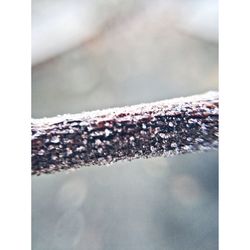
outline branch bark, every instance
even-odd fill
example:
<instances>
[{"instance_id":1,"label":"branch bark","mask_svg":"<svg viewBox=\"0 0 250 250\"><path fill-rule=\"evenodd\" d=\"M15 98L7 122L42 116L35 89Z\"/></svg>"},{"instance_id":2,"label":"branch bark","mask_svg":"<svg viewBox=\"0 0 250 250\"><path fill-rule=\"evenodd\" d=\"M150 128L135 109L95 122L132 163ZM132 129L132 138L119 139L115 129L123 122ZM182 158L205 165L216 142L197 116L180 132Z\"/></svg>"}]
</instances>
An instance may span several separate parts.
<instances>
[{"instance_id":1,"label":"branch bark","mask_svg":"<svg viewBox=\"0 0 250 250\"><path fill-rule=\"evenodd\" d=\"M218 145L218 119L219 113L217 92L209 92L204 94L189 97L172 99L153 103L136 105L128 107L116 108L99 111L87 112L71 115L71 114L50 118L36 119L32 119L31 127L32 133L32 174L52 173L58 171L78 168L82 166L101 165L113 163L118 161L161 156L169 156L191 152L217 149Z\"/></svg>"}]
</instances>

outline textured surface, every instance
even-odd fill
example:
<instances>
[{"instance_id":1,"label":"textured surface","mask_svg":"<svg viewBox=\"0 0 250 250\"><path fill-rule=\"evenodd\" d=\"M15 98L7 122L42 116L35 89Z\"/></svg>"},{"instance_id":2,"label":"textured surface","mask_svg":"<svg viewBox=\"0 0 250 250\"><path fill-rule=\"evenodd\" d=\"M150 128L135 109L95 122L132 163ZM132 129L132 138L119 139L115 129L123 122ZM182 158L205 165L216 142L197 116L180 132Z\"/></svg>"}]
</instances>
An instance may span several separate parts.
<instances>
[{"instance_id":1,"label":"textured surface","mask_svg":"<svg viewBox=\"0 0 250 250\"><path fill-rule=\"evenodd\" d=\"M180 98L153 103L137 105L129 107L111 109L99 111L89 112L73 115L66 115L53 118L38 119L32 121L32 174L49 173L66 169L77 168L84 165L100 165L107 164L126 159L129 160L139 158L145 158L164 155L168 156L201 150L207 150L217 148L218 144L218 96L217 92L209 92L205 94L184 98Z\"/></svg>"},{"instance_id":2,"label":"textured surface","mask_svg":"<svg viewBox=\"0 0 250 250\"><path fill-rule=\"evenodd\" d=\"M182 154L174 157L158 157L128 161L119 161L111 165L83 167L76 171L62 171L55 174L32 175L32 250L183 250L218 250L218 150ZM103 7L96 10L96 21L102 20L103 13L118 13L117 18L106 26L104 31L88 43L83 43L59 56L32 68L32 118L52 117L61 114L74 114L87 111L145 103L149 103L161 100L196 94L218 89L218 45L177 29L176 21L168 21L174 19L179 23L186 25L189 18L194 19L196 9L192 8L193 4L201 5L206 2L209 6L213 1L177 0L139 1L144 4L137 9L141 12L132 15L127 11L127 20L119 18L125 16L124 11L126 6L137 7L138 0L123 1L119 0L66 0L71 4L88 2ZM61 6L62 0L46 0L48 7ZM46 33L53 24L46 16L39 13L39 18L43 18L48 25L45 30ZM53 17L64 13L58 7L52 10ZM41 3L40 11L45 12L45 0L33 0ZM199 7L196 12L203 18L203 13ZM52 41L57 46L62 46L58 42ZM43 43L45 47L52 43ZM188 9L185 16L181 14ZM19 169L26 167L20 164ZM173 9L177 4L179 9ZM207 33L207 28L201 31ZM68 5L65 11L69 12Z\"/></svg>"}]
</instances>

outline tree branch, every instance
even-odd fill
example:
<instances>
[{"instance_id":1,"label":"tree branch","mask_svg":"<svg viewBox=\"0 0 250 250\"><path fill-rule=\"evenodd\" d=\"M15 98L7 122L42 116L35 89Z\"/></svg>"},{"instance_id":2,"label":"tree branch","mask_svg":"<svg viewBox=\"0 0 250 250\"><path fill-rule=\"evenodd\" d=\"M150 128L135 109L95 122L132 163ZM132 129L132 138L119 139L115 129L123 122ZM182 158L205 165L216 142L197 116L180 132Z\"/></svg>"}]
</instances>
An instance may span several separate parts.
<instances>
[{"instance_id":1,"label":"tree branch","mask_svg":"<svg viewBox=\"0 0 250 250\"><path fill-rule=\"evenodd\" d=\"M50 173L67 169L73 169L84 166L110 164L122 160L128 160L160 156L170 156L190 152L214 149L218 148L218 117L219 113L217 92L207 92L209 93L183 98L172 99L153 103L136 105L128 107L117 108L71 115L71 114L51 118L37 119L33 119L31 124L32 136L32 174Z\"/></svg>"}]
</instances>

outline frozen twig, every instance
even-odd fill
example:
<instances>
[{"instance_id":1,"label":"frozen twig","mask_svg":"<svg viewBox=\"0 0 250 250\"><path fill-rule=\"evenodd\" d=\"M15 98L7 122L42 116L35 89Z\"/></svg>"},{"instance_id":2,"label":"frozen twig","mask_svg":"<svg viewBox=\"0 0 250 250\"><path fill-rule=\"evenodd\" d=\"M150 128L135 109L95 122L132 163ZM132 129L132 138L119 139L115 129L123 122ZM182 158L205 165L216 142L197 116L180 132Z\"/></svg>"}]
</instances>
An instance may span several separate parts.
<instances>
[{"instance_id":1,"label":"frozen twig","mask_svg":"<svg viewBox=\"0 0 250 250\"><path fill-rule=\"evenodd\" d=\"M37 119L33 119L31 124L32 136L32 174L50 173L63 170L78 168L82 166L99 165L109 164L121 160L128 160L160 156L170 156L190 152L214 149L218 147L218 92L209 92L205 94L182 98L179 98L146 104L135 105L128 107L116 108L90 112L86 112L79 114L70 114L51 118Z\"/></svg>"}]
</instances>

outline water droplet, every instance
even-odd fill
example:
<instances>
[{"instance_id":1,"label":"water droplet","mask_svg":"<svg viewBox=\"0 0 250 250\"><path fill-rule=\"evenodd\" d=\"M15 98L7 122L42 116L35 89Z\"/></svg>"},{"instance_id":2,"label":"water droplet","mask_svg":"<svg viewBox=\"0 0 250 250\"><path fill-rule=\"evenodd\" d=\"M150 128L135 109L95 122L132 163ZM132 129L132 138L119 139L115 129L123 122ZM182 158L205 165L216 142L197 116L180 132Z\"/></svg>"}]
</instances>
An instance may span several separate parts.
<instances>
[{"instance_id":1,"label":"water droplet","mask_svg":"<svg viewBox=\"0 0 250 250\"><path fill-rule=\"evenodd\" d=\"M103 149L102 148L98 148L97 150L99 154L100 152L100 155L103 151Z\"/></svg>"},{"instance_id":2,"label":"water droplet","mask_svg":"<svg viewBox=\"0 0 250 250\"><path fill-rule=\"evenodd\" d=\"M170 121L168 125L171 127L173 127L175 125L171 122Z\"/></svg>"},{"instance_id":3,"label":"water droplet","mask_svg":"<svg viewBox=\"0 0 250 250\"><path fill-rule=\"evenodd\" d=\"M129 139L130 141L134 141L135 139L132 135Z\"/></svg>"},{"instance_id":4,"label":"water droplet","mask_svg":"<svg viewBox=\"0 0 250 250\"><path fill-rule=\"evenodd\" d=\"M171 147L176 148L177 146L177 145L174 141L172 144L171 142Z\"/></svg>"},{"instance_id":5,"label":"water droplet","mask_svg":"<svg viewBox=\"0 0 250 250\"><path fill-rule=\"evenodd\" d=\"M54 136L51 138L51 142L54 143L58 143L60 140L59 136Z\"/></svg>"},{"instance_id":6,"label":"water droplet","mask_svg":"<svg viewBox=\"0 0 250 250\"><path fill-rule=\"evenodd\" d=\"M191 142L193 140L191 139L193 138L189 137L188 136L187 141Z\"/></svg>"},{"instance_id":7,"label":"water droplet","mask_svg":"<svg viewBox=\"0 0 250 250\"><path fill-rule=\"evenodd\" d=\"M145 129L147 128L146 124L142 124L142 128Z\"/></svg>"}]
</instances>

